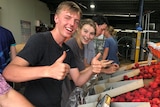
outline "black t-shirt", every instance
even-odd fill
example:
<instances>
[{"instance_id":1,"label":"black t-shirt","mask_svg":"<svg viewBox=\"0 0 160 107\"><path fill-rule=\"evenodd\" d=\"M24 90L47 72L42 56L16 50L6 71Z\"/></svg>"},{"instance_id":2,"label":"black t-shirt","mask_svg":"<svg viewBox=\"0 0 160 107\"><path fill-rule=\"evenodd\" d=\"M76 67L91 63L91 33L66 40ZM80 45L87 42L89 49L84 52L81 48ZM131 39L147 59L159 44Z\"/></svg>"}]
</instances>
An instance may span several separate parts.
<instances>
[{"instance_id":1,"label":"black t-shirt","mask_svg":"<svg viewBox=\"0 0 160 107\"><path fill-rule=\"evenodd\" d=\"M69 64L71 68L75 68L76 67L73 53L69 47L65 44L61 47L57 44L49 31L48 32L38 33L30 37L30 38L22 51L19 52L18 55L19 56L23 58L29 62L30 66L42 66L51 65L62 55L63 51L66 51L67 49L67 56L64 62ZM50 78L44 78L40 79L34 80L27 82L27 85L24 94L29 100L32 103L37 107L60 107L61 96L62 90L62 81Z\"/></svg>"}]
</instances>

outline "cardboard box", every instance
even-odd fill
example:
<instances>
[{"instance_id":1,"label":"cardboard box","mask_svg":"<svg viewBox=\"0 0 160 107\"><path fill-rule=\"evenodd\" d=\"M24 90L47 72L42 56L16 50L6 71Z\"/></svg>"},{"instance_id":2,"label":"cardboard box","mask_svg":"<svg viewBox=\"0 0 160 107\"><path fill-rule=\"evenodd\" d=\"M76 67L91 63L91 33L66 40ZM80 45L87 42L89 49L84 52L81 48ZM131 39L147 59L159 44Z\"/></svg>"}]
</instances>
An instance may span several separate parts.
<instances>
[{"instance_id":1,"label":"cardboard box","mask_svg":"<svg viewBox=\"0 0 160 107\"><path fill-rule=\"evenodd\" d=\"M93 103L81 104L83 105L78 105L78 107L96 107L97 103L98 102L93 102Z\"/></svg>"},{"instance_id":2,"label":"cardboard box","mask_svg":"<svg viewBox=\"0 0 160 107\"><path fill-rule=\"evenodd\" d=\"M151 107L150 103L148 102L112 102L110 106L111 107ZM93 106L92 105L92 107L93 107Z\"/></svg>"},{"instance_id":3,"label":"cardboard box","mask_svg":"<svg viewBox=\"0 0 160 107\"><path fill-rule=\"evenodd\" d=\"M104 80L105 80L118 74L123 74L121 73L129 72L133 70L132 67L135 67L135 63L132 63L134 64L130 64L125 66L120 67L119 70L118 69L115 73L111 74L102 74L100 75L102 79L101 80L103 79ZM145 66L150 64L150 61L142 61L140 62L136 62L141 66ZM151 62L157 62L157 60L151 60ZM107 82L109 81L108 79Z\"/></svg>"},{"instance_id":4,"label":"cardboard box","mask_svg":"<svg viewBox=\"0 0 160 107\"><path fill-rule=\"evenodd\" d=\"M101 80L104 80L110 78L111 78L112 74L103 74L101 72L98 76L100 81Z\"/></svg>"},{"instance_id":5,"label":"cardboard box","mask_svg":"<svg viewBox=\"0 0 160 107\"><path fill-rule=\"evenodd\" d=\"M140 88L144 86L143 79L139 79L137 80L130 80L117 82L111 83L107 83L96 85L94 87L95 92L98 93L98 94L87 96L85 98L86 103L89 103L99 101L99 99L101 99L104 95L108 94L110 97L114 97L130 91L132 91L136 89ZM113 88L110 90L103 91L107 88Z\"/></svg>"},{"instance_id":6,"label":"cardboard box","mask_svg":"<svg viewBox=\"0 0 160 107\"><path fill-rule=\"evenodd\" d=\"M135 63L132 63L134 64L130 64L125 66L120 67L118 71L120 71L129 70L133 68L131 67L135 67ZM140 66L144 66L149 65L149 61L140 61L142 62L137 62ZM157 60L153 60L150 62L157 62Z\"/></svg>"},{"instance_id":7,"label":"cardboard box","mask_svg":"<svg viewBox=\"0 0 160 107\"><path fill-rule=\"evenodd\" d=\"M134 70L120 71L115 73L111 75L111 77L104 80L101 80L97 82L97 84L101 84L107 82L115 82L120 81L124 79L124 75L127 75L129 77L133 77L139 74L140 72L140 70L138 69L132 69Z\"/></svg>"},{"instance_id":8,"label":"cardboard box","mask_svg":"<svg viewBox=\"0 0 160 107\"><path fill-rule=\"evenodd\" d=\"M111 107L151 107L150 103L148 102L112 102L110 106ZM82 104L83 105L78 105L78 107L96 107L97 102L92 102L94 103Z\"/></svg>"},{"instance_id":9,"label":"cardboard box","mask_svg":"<svg viewBox=\"0 0 160 107\"><path fill-rule=\"evenodd\" d=\"M130 70L126 72L125 71L120 74L118 74L118 72L112 75L114 76L111 78L109 78L109 82L114 82L124 80L124 75L126 75L130 78L131 77L135 77L133 76L139 75L140 71L139 69L133 69L135 70Z\"/></svg>"}]
</instances>

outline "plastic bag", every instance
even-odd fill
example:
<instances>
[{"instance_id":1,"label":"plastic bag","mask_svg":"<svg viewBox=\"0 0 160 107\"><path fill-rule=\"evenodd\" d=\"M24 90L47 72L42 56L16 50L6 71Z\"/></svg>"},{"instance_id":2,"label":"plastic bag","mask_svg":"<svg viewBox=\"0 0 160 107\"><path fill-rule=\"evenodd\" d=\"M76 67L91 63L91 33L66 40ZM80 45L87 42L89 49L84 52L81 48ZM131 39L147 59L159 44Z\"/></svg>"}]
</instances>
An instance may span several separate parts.
<instances>
[{"instance_id":1,"label":"plastic bag","mask_svg":"<svg viewBox=\"0 0 160 107\"><path fill-rule=\"evenodd\" d=\"M67 107L78 107L78 105L85 104L86 104L85 99L86 96L95 94L94 89L93 88L96 83L98 80L98 75L94 75L82 88L78 87L76 87L70 95L69 99L66 105L64 106Z\"/></svg>"},{"instance_id":2,"label":"plastic bag","mask_svg":"<svg viewBox=\"0 0 160 107\"><path fill-rule=\"evenodd\" d=\"M65 107L78 107L78 105L85 104L84 97L84 93L82 92L84 92L82 88L78 87L76 87L71 94L69 98L69 100L66 105Z\"/></svg>"}]
</instances>

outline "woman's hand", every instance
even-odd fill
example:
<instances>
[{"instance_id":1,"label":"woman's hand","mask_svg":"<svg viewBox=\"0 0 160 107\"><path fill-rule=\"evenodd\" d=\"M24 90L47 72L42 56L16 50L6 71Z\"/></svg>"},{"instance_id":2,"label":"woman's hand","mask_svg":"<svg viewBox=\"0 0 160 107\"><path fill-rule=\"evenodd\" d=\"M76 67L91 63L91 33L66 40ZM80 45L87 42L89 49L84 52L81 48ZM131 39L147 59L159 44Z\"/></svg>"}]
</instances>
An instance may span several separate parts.
<instances>
[{"instance_id":1,"label":"woman's hand","mask_svg":"<svg viewBox=\"0 0 160 107\"><path fill-rule=\"evenodd\" d=\"M101 70L103 71L100 72L107 74L112 74L116 72L119 68L119 65L115 63L114 63L109 66Z\"/></svg>"},{"instance_id":2,"label":"woman's hand","mask_svg":"<svg viewBox=\"0 0 160 107\"><path fill-rule=\"evenodd\" d=\"M102 65L101 61L99 61L99 59L101 55L101 53L98 53L92 60L91 64L92 68L92 72L95 73L100 73L103 66Z\"/></svg>"}]
</instances>

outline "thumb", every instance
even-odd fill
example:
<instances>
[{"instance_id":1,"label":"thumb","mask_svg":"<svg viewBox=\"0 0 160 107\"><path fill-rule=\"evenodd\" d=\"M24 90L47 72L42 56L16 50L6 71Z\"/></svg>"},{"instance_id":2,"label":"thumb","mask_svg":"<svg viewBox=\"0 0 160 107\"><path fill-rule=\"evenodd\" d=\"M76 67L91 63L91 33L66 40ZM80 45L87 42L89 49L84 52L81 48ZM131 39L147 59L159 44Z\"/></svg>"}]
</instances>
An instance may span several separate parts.
<instances>
[{"instance_id":1,"label":"thumb","mask_svg":"<svg viewBox=\"0 0 160 107\"><path fill-rule=\"evenodd\" d=\"M66 57L66 52L64 50L63 53L56 61L57 62L63 62Z\"/></svg>"},{"instance_id":2,"label":"thumb","mask_svg":"<svg viewBox=\"0 0 160 107\"><path fill-rule=\"evenodd\" d=\"M102 53L98 53L95 57L95 59L99 60L98 59L100 58L101 54Z\"/></svg>"}]
</instances>

